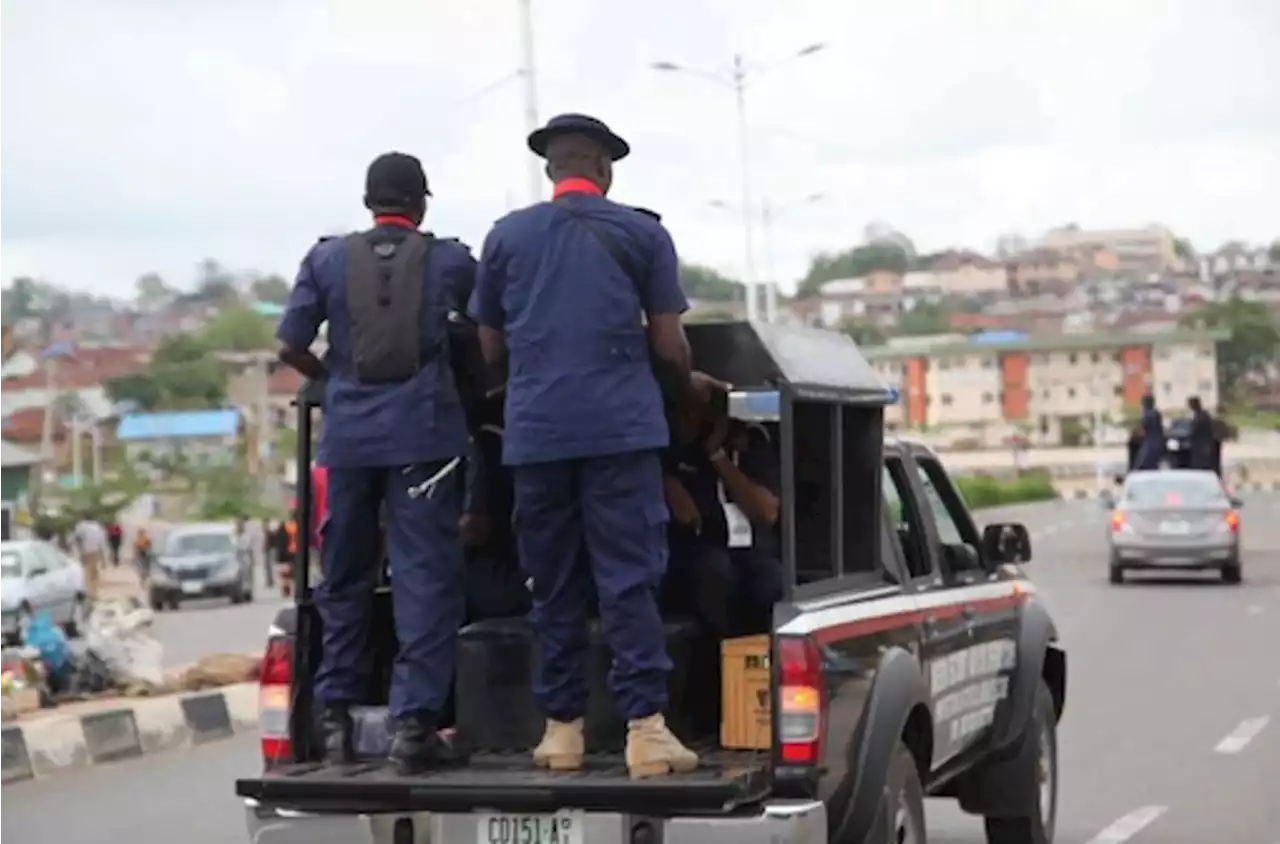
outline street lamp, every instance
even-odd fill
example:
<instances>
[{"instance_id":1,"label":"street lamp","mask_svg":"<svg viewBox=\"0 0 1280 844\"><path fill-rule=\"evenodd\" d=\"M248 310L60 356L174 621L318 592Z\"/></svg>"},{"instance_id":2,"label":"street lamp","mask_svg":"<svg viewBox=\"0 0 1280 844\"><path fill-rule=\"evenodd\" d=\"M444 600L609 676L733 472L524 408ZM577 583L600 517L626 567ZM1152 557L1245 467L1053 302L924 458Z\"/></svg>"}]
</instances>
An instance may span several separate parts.
<instances>
[{"instance_id":1,"label":"street lamp","mask_svg":"<svg viewBox=\"0 0 1280 844\"><path fill-rule=\"evenodd\" d=\"M749 152L749 132L746 117L745 91L747 83L762 73L794 60L815 54L827 46L825 42L817 42L804 47L768 65L748 69L742 54L734 54L729 74L681 65L670 61L655 62L651 64L653 70L680 73L709 80L733 89L735 96L739 150L745 262L745 284L748 320L757 318L758 305L756 291L750 157Z\"/></svg>"},{"instance_id":2,"label":"street lamp","mask_svg":"<svg viewBox=\"0 0 1280 844\"><path fill-rule=\"evenodd\" d=\"M523 84L524 115L527 135L539 128L536 67L535 63L532 0L519 0L521 41L521 65L519 73ZM539 203L542 192L542 178L541 167L532 153L526 152L526 161L527 175L530 194L529 198L532 203Z\"/></svg>"},{"instance_id":3,"label":"street lamp","mask_svg":"<svg viewBox=\"0 0 1280 844\"><path fill-rule=\"evenodd\" d=\"M775 265L772 232L772 224L780 213L784 215L801 207L821 201L826 198L825 192L815 192L808 195L778 204L767 199L763 200L761 208L761 218L765 257L765 273L767 278L764 282L766 294L765 318L767 322L776 322L778 315L778 283ZM711 207L726 210L734 209L735 205L720 199L713 199L708 202ZM749 289L747 293L748 301L755 299L754 291Z\"/></svg>"}]
</instances>

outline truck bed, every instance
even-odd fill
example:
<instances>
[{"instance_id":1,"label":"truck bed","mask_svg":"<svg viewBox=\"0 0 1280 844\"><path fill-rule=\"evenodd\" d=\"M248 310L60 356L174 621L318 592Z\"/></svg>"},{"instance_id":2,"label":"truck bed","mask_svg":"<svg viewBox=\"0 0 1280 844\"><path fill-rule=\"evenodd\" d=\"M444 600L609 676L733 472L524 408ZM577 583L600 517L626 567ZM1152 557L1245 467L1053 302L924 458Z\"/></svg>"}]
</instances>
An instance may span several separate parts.
<instances>
[{"instance_id":1,"label":"truck bed","mask_svg":"<svg viewBox=\"0 0 1280 844\"><path fill-rule=\"evenodd\" d=\"M343 766L295 764L271 770L260 777L238 779L236 793L272 806L325 813L466 812L481 809L515 812L551 812L562 808L661 813L729 811L765 797L770 786L768 754L762 752L710 750L702 754L699 768L695 772L633 781L628 774L622 753L588 755L583 771L554 773L535 767L528 754L475 754L467 766L410 777L399 777L384 761Z\"/></svg>"}]
</instances>

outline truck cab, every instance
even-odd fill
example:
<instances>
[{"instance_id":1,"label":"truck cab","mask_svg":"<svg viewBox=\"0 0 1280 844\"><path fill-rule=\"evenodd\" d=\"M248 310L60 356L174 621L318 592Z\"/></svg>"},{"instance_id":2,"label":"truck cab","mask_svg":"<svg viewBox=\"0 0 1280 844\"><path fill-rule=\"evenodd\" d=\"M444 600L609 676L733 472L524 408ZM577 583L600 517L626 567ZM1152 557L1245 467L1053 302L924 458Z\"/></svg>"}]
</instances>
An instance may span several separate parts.
<instances>
[{"instance_id":1,"label":"truck cab","mask_svg":"<svg viewBox=\"0 0 1280 844\"><path fill-rule=\"evenodd\" d=\"M386 764L386 695L395 641L386 585L379 587L369 648L370 682L366 705L356 712L360 764L342 767L321 765L310 679L319 660L319 622L306 566L295 566L297 605L282 612L269 634L262 678L261 717L264 772L238 781L253 841L262 843L476 841L486 844L581 844L593 842L925 841L924 795L953 796L966 811L984 816L992 844L1048 844L1056 815L1056 726L1065 702L1065 658L1047 611L1019 567L1032 556L1026 529L1016 524L977 526L936 454L921 445L885 437L883 411L892 396L848 337L816 329L753 323L717 323L688 328L697 368L736 386L728 402L732 418L763 427L778 447L781 479L780 556L785 590L752 657L766 684L751 690L724 681L720 708L761 712L763 738L745 744L721 734L694 734L684 718L690 669L681 655L701 633L692 619L664 617L673 664L668 722L702 757L697 771L653 779L631 780L622 761L622 724L604 689L610 654L597 632L587 727L589 760L581 772L558 774L535 768L528 754L543 725L528 690L532 642L523 618L490 619L459 630L459 670L454 689L456 721L475 749L469 766L411 777L397 777ZM305 388L299 399L299 508L310 513L307 448L316 396ZM300 531L305 556L310 532Z\"/></svg>"}]
</instances>

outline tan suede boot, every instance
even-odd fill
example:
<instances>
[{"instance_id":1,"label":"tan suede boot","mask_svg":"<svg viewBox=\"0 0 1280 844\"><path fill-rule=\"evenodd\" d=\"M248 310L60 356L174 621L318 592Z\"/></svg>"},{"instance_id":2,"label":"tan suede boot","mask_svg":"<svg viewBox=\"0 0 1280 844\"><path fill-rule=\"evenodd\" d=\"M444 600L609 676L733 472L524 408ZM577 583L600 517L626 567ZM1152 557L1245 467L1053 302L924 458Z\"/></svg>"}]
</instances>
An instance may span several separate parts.
<instances>
[{"instance_id":1,"label":"tan suede boot","mask_svg":"<svg viewBox=\"0 0 1280 844\"><path fill-rule=\"evenodd\" d=\"M559 722L548 718L542 740L533 751L533 760L536 765L555 771L568 771L581 769L585 750L584 723L582 717L570 722Z\"/></svg>"},{"instance_id":2,"label":"tan suede boot","mask_svg":"<svg viewBox=\"0 0 1280 844\"><path fill-rule=\"evenodd\" d=\"M686 773L695 770L698 765L698 755L685 747L668 729L661 713L646 718L634 719L628 722L628 734L626 748L626 761L629 772L633 779L666 775L670 773Z\"/></svg>"}]
</instances>

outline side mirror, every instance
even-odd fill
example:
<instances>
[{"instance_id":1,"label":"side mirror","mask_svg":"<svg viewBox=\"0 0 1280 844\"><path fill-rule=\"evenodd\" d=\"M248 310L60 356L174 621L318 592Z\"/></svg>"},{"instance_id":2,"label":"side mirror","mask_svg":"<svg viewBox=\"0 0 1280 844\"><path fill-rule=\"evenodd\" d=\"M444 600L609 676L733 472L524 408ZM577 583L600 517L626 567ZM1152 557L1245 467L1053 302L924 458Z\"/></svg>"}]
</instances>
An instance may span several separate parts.
<instances>
[{"instance_id":1,"label":"side mirror","mask_svg":"<svg viewBox=\"0 0 1280 844\"><path fill-rule=\"evenodd\" d=\"M982 540L984 556L992 564L1015 563L1025 563L1031 561L1032 553L1030 536L1025 526L1019 523L997 523L986 526L983 531Z\"/></svg>"},{"instance_id":2,"label":"side mirror","mask_svg":"<svg viewBox=\"0 0 1280 844\"><path fill-rule=\"evenodd\" d=\"M1108 510L1114 509L1116 505L1116 501L1114 493L1110 489L1105 489L1100 493L1099 500L1102 508Z\"/></svg>"}]
</instances>

